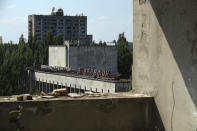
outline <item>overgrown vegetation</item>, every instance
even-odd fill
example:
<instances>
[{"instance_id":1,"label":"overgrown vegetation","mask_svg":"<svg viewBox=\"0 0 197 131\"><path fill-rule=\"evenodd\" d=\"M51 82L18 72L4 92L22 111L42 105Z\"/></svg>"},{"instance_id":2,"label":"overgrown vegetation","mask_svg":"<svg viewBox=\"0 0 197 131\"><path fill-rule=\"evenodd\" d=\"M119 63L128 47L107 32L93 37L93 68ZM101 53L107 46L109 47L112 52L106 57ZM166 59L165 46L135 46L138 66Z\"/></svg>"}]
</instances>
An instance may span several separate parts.
<instances>
[{"instance_id":1,"label":"overgrown vegetation","mask_svg":"<svg viewBox=\"0 0 197 131\"><path fill-rule=\"evenodd\" d=\"M130 49L129 50L128 40L127 42L125 35L124 37L124 33L120 34L119 33L119 37L117 42L118 50L118 71L120 74L122 78L128 78L126 79L130 78L132 70L131 66L133 61L132 58L133 52L132 48Z\"/></svg>"},{"instance_id":2,"label":"overgrown vegetation","mask_svg":"<svg viewBox=\"0 0 197 131\"><path fill-rule=\"evenodd\" d=\"M130 79L131 82L130 83L126 90L127 91L133 90L132 89L132 72L133 56L133 48L128 49L130 48L129 47L128 40L127 42L125 35L124 37L124 33L120 33L122 34L119 34L119 37L117 41L118 51L118 71L120 74L121 78Z\"/></svg>"},{"instance_id":3,"label":"overgrown vegetation","mask_svg":"<svg viewBox=\"0 0 197 131\"><path fill-rule=\"evenodd\" d=\"M48 64L48 46L54 44L59 45L63 44L63 40L61 36L61 35L54 36L51 31L50 31L43 35L43 37L42 41L38 42L37 43L30 33L29 37L28 42L26 42L22 34L20 38L19 39L19 43L17 44L13 44L12 42L4 44L0 44L0 95L8 95L24 93L27 88L27 76L26 67L30 67L32 66L36 67L40 67L41 64Z\"/></svg>"},{"instance_id":4,"label":"overgrown vegetation","mask_svg":"<svg viewBox=\"0 0 197 131\"><path fill-rule=\"evenodd\" d=\"M10 95L24 93L26 92L26 89L29 89L27 82L28 82L28 78L26 70L26 67L41 67L39 66L43 64L46 65L48 64L48 46L51 45L61 45L63 44L63 40L61 35L58 35L54 36L52 32L53 31L48 31L47 33L43 35L43 37L41 41L36 41L30 33L29 36L27 43L22 35L20 36L18 44L14 44L11 42L4 44L0 44L0 95ZM120 34L117 42L118 50L118 70L122 78L128 78L131 76L132 54L132 49L129 49L128 45L128 41L126 39L124 35L124 33ZM106 45L106 42L104 42L100 41L100 45ZM127 90L131 90L131 86L130 85ZM93 42L92 45L95 45L95 42Z\"/></svg>"},{"instance_id":5,"label":"overgrown vegetation","mask_svg":"<svg viewBox=\"0 0 197 131\"><path fill-rule=\"evenodd\" d=\"M25 128L20 124L20 120L22 116L22 113L23 107L19 105L17 108L10 111L9 114L11 117L10 118L10 122L14 123L16 127L16 131L21 131Z\"/></svg>"}]
</instances>

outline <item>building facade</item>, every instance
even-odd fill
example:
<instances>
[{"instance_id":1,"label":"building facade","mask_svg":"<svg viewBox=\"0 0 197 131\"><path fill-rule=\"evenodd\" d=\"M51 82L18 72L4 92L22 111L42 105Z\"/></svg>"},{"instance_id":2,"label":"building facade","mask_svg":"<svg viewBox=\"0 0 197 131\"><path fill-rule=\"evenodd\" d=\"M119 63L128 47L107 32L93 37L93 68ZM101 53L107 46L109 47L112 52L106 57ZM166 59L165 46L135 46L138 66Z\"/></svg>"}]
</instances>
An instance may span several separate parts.
<instances>
[{"instance_id":1,"label":"building facade","mask_svg":"<svg viewBox=\"0 0 197 131\"><path fill-rule=\"evenodd\" d=\"M113 75L117 75L118 74L117 55L117 47L115 46L72 46L68 46L64 45L66 46L49 46L49 66L69 67L74 70L78 70L80 68L94 69L101 70L110 71Z\"/></svg>"},{"instance_id":2,"label":"building facade","mask_svg":"<svg viewBox=\"0 0 197 131\"><path fill-rule=\"evenodd\" d=\"M62 35L63 39L63 40L72 41L77 41L81 44L90 44L92 41L92 35L87 35L87 16L80 15L72 16L64 16L63 10L59 8L57 12L52 11L51 15L29 15L28 18L28 31L29 35L31 33L36 40L39 41L42 39L43 34L51 30L54 35Z\"/></svg>"}]
</instances>

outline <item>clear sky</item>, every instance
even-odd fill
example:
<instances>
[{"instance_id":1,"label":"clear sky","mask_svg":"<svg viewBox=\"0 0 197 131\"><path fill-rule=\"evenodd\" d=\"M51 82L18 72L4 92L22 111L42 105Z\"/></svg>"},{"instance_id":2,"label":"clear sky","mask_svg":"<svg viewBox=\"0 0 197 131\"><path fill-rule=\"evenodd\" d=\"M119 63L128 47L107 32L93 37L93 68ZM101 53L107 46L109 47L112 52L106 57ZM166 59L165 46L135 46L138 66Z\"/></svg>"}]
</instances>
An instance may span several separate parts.
<instances>
[{"instance_id":1,"label":"clear sky","mask_svg":"<svg viewBox=\"0 0 197 131\"><path fill-rule=\"evenodd\" d=\"M2 36L5 43L11 40L15 43L17 43L19 38L21 34L24 34L25 38L27 38L28 26L28 15L33 14L50 14L53 6L57 9L61 7L64 11L64 14L73 15L82 13L87 16L88 22L88 34L93 34L93 39L98 42L100 40L108 42L118 38L118 34L124 31L128 41L133 42L133 17L132 0L0 0L0 36Z\"/></svg>"}]
</instances>

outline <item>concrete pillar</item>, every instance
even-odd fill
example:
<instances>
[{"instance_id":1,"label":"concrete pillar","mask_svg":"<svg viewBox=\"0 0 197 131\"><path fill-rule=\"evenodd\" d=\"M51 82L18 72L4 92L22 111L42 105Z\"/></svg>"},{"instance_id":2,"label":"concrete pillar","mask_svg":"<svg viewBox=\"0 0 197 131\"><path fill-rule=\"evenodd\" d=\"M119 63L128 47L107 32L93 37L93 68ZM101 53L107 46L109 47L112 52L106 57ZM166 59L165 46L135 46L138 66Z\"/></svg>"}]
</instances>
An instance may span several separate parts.
<instances>
[{"instance_id":1,"label":"concrete pillar","mask_svg":"<svg viewBox=\"0 0 197 131\"><path fill-rule=\"evenodd\" d=\"M42 79L42 83L41 90L42 92L43 90L44 83Z\"/></svg>"},{"instance_id":2,"label":"concrete pillar","mask_svg":"<svg viewBox=\"0 0 197 131\"><path fill-rule=\"evenodd\" d=\"M132 86L136 92L145 93L154 97L164 125L166 130L167 131L196 131L197 127L197 88L197 14L197 4L196 0L133 0L134 16L134 26L133 63Z\"/></svg>"},{"instance_id":3,"label":"concrete pillar","mask_svg":"<svg viewBox=\"0 0 197 131\"><path fill-rule=\"evenodd\" d=\"M55 85L53 80L53 82L53 89L54 91L54 87Z\"/></svg>"},{"instance_id":4,"label":"concrete pillar","mask_svg":"<svg viewBox=\"0 0 197 131\"><path fill-rule=\"evenodd\" d=\"M81 85L79 88L79 93L81 93Z\"/></svg>"},{"instance_id":5,"label":"concrete pillar","mask_svg":"<svg viewBox=\"0 0 197 131\"><path fill-rule=\"evenodd\" d=\"M74 92L75 94L76 92L76 85L75 83Z\"/></svg>"},{"instance_id":6,"label":"concrete pillar","mask_svg":"<svg viewBox=\"0 0 197 131\"><path fill-rule=\"evenodd\" d=\"M51 91L51 80L49 80L49 92L48 93L52 92Z\"/></svg>"},{"instance_id":7,"label":"concrete pillar","mask_svg":"<svg viewBox=\"0 0 197 131\"><path fill-rule=\"evenodd\" d=\"M39 92L41 92L40 85L40 77L38 83L38 88Z\"/></svg>"},{"instance_id":8,"label":"concrete pillar","mask_svg":"<svg viewBox=\"0 0 197 131\"><path fill-rule=\"evenodd\" d=\"M68 91L67 82L66 84L65 82L65 87L68 93Z\"/></svg>"},{"instance_id":9,"label":"concrete pillar","mask_svg":"<svg viewBox=\"0 0 197 131\"><path fill-rule=\"evenodd\" d=\"M48 83L46 79L46 84L45 89L46 93L49 92L48 87Z\"/></svg>"},{"instance_id":10,"label":"concrete pillar","mask_svg":"<svg viewBox=\"0 0 197 131\"><path fill-rule=\"evenodd\" d=\"M57 89L59 88L59 83L58 81L56 85Z\"/></svg>"}]
</instances>

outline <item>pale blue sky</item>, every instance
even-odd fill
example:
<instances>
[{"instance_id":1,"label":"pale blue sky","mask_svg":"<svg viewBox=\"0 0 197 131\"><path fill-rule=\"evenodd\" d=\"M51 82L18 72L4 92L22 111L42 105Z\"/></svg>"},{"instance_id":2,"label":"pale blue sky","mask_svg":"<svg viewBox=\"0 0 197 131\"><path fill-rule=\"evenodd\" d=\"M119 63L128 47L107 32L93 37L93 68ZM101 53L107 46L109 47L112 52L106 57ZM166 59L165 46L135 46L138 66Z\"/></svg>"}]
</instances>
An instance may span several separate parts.
<instances>
[{"instance_id":1,"label":"pale blue sky","mask_svg":"<svg viewBox=\"0 0 197 131\"><path fill-rule=\"evenodd\" d=\"M133 17L132 0L0 0L0 36L2 36L4 42L11 40L17 43L19 38L21 34L24 34L25 38L27 38L27 34L28 28L27 23L28 15L33 14L50 14L53 7L57 8L61 8L64 10L64 14L73 15L82 13L88 17L88 34L93 34L93 39L96 41L102 40L103 41L111 41L117 38L119 33L124 32L128 40L129 41L133 41Z\"/></svg>"}]
</instances>

